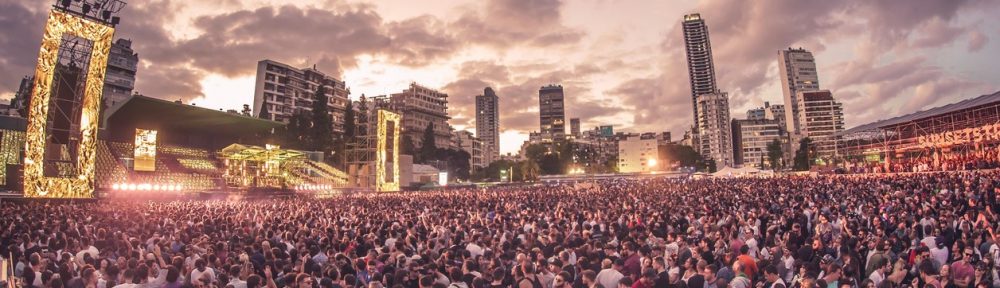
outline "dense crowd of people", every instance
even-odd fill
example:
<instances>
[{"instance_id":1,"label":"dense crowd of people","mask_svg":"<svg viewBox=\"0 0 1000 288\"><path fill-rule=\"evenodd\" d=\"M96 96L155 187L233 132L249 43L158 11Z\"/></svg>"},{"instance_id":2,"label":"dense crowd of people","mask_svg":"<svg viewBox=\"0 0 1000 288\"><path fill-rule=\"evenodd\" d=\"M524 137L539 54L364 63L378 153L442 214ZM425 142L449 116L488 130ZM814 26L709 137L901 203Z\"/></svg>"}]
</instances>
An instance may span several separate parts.
<instances>
[{"instance_id":1,"label":"dense crowd of people","mask_svg":"<svg viewBox=\"0 0 1000 288\"><path fill-rule=\"evenodd\" d=\"M307 197L232 201L181 200L167 201L113 200L67 203L33 201L0 203L1 249L23 287L81 288L212 287L252 288L411 287L625 288L676 287L702 288L795 287L999 287L1000 230L1000 172L977 171L883 176L793 176L763 179L681 179L611 180L599 182L423 192L348 195L320 200Z\"/></svg>"},{"instance_id":2,"label":"dense crowd of people","mask_svg":"<svg viewBox=\"0 0 1000 288\"><path fill-rule=\"evenodd\" d=\"M880 162L853 162L846 170L852 173L902 173L944 171L967 171L1000 168L1000 146L995 146L965 151L951 151L944 153L905 157L891 161L887 164Z\"/></svg>"}]
</instances>

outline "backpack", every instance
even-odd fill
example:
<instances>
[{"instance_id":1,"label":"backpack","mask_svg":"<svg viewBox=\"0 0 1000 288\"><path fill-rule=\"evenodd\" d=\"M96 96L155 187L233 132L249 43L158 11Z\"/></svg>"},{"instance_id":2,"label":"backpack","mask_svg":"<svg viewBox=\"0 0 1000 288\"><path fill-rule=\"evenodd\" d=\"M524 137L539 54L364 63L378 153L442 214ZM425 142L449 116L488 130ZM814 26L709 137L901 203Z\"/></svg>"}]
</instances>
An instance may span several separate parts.
<instances>
[{"instance_id":1,"label":"backpack","mask_svg":"<svg viewBox=\"0 0 1000 288\"><path fill-rule=\"evenodd\" d=\"M530 281L532 285L532 288L544 288L544 287L540 281L541 280L538 280L537 276L534 276L534 277L530 279L526 277L522 279L518 282L518 287L520 283L526 280Z\"/></svg>"}]
</instances>

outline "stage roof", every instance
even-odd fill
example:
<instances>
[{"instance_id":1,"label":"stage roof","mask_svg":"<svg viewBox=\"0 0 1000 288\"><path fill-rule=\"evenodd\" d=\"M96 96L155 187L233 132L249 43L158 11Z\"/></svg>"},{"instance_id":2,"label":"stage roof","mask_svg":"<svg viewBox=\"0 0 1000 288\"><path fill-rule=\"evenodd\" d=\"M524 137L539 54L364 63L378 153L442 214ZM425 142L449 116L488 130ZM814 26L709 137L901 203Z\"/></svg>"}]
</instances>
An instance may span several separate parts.
<instances>
[{"instance_id":1,"label":"stage roof","mask_svg":"<svg viewBox=\"0 0 1000 288\"><path fill-rule=\"evenodd\" d=\"M220 154L225 158L236 160L245 160L258 161L262 162L271 160L282 161L294 158L304 158L304 153L300 151L295 150L256 146L252 145L233 144L222 149Z\"/></svg>"},{"instance_id":2,"label":"stage roof","mask_svg":"<svg viewBox=\"0 0 1000 288\"><path fill-rule=\"evenodd\" d=\"M967 109L995 103L1000 103L1000 91L990 94L984 95L971 99L967 99L962 101L909 114L875 122L858 126L838 133L840 135L845 135L884 128L932 117L942 115Z\"/></svg>"},{"instance_id":3,"label":"stage roof","mask_svg":"<svg viewBox=\"0 0 1000 288\"><path fill-rule=\"evenodd\" d=\"M203 131L233 135L249 135L285 125L283 123L205 108L154 98L138 95L134 95L126 101L109 109L107 119L111 130L123 127L115 127L115 123L127 123L131 125L141 125L146 126L150 129L167 129L185 131Z\"/></svg>"}]
</instances>

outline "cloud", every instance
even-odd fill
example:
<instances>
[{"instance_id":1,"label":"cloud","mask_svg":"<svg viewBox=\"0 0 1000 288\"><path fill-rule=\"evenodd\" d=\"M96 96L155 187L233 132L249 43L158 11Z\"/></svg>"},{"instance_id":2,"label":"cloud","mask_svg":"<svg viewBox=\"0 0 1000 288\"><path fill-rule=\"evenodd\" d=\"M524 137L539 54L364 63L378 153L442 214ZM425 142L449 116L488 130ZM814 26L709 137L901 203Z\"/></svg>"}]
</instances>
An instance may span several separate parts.
<instances>
[{"instance_id":1,"label":"cloud","mask_svg":"<svg viewBox=\"0 0 1000 288\"><path fill-rule=\"evenodd\" d=\"M981 32L977 30L972 30L970 34L968 42L968 47L967 52L977 52L981 50L989 42L989 38Z\"/></svg>"},{"instance_id":2,"label":"cloud","mask_svg":"<svg viewBox=\"0 0 1000 288\"><path fill-rule=\"evenodd\" d=\"M455 21L451 23L452 29L457 30L461 39L471 44L486 45L503 50L508 49L512 46L522 44L535 47L566 46L575 44L585 36L584 32L564 26L561 22L561 16L563 4L561 0L486 0L481 10L473 9L468 9Z\"/></svg>"}]
</instances>

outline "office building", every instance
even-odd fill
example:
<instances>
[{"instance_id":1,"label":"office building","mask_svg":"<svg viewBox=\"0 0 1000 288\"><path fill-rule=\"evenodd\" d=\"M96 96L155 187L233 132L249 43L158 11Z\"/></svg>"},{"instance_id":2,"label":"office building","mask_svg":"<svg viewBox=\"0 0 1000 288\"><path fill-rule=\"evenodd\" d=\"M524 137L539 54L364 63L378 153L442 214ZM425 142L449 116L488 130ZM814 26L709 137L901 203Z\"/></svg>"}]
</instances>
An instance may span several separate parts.
<instances>
[{"instance_id":1,"label":"office building","mask_svg":"<svg viewBox=\"0 0 1000 288\"><path fill-rule=\"evenodd\" d=\"M450 118L447 113L447 94L412 82L409 88L400 93L391 94L391 104L402 116L403 120L401 132L404 137L410 137L415 149L423 146L423 134L428 125L432 125L435 141L435 147L449 147L452 127L447 123Z\"/></svg>"},{"instance_id":2,"label":"office building","mask_svg":"<svg viewBox=\"0 0 1000 288\"><path fill-rule=\"evenodd\" d=\"M349 92L345 82L325 74L314 67L299 69L286 64L270 60L258 61L253 108L254 116L280 122L288 123L292 116L299 112L311 115L316 89L323 84L326 88L325 93L328 98L327 104L333 126L332 131L337 134L344 132L344 119Z\"/></svg>"},{"instance_id":3,"label":"office building","mask_svg":"<svg viewBox=\"0 0 1000 288\"><path fill-rule=\"evenodd\" d=\"M787 48L789 49L779 51L778 58L779 71L782 87L785 105L786 129L793 137L801 133L801 127L799 111L800 103L801 99L797 97L798 92L816 91L820 89L815 59L811 52L801 48L797 49Z\"/></svg>"},{"instance_id":4,"label":"office building","mask_svg":"<svg viewBox=\"0 0 1000 288\"><path fill-rule=\"evenodd\" d=\"M703 157L715 160L716 167L720 169L726 166L732 167L734 165L731 132L732 134L727 93L721 92L705 94L699 96L697 100L698 122L698 150Z\"/></svg>"},{"instance_id":5,"label":"office building","mask_svg":"<svg viewBox=\"0 0 1000 288\"><path fill-rule=\"evenodd\" d=\"M127 100L132 94L134 88L138 62L138 54L133 51L131 47L132 41L127 39L118 39L112 45L109 53L107 67L102 94L106 107L112 107Z\"/></svg>"},{"instance_id":6,"label":"office building","mask_svg":"<svg viewBox=\"0 0 1000 288\"><path fill-rule=\"evenodd\" d=\"M564 97L563 87L560 85L549 85L540 88L539 93L540 129L539 133L541 134L542 140L548 142L565 139L565 120Z\"/></svg>"},{"instance_id":7,"label":"office building","mask_svg":"<svg viewBox=\"0 0 1000 288\"><path fill-rule=\"evenodd\" d=\"M697 110L697 98L701 95L714 93L718 90L708 29L704 19L698 14L690 14L683 17L682 28L684 36L685 46L691 91L692 102L694 109L693 114L696 118L695 123L699 114Z\"/></svg>"},{"instance_id":8,"label":"office building","mask_svg":"<svg viewBox=\"0 0 1000 288\"><path fill-rule=\"evenodd\" d=\"M775 140L781 142L784 137L784 128L779 124L783 123L775 119L761 118L763 119L736 119L732 120L732 130L734 149L734 164L737 166L761 168L772 168L768 154L768 145Z\"/></svg>"},{"instance_id":9,"label":"office building","mask_svg":"<svg viewBox=\"0 0 1000 288\"><path fill-rule=\"evenodd\" d=\"M659 170L658 155L658 141L653 132L646 136L635 135L633 136L627 136L618 141L618 171L621 173L635 173L650 172Z\"/></svg>"},{"instance_id":10,"label":"office building","mask_svg":"<svg viewBox=\"0 0 1000 288\"><path fill-rule=\"evenodd\" d=\"M801 126L801 136L810 138L816 150L818 158L826 160L830 160L837 155L837 146L839 138L835 134L844 130L843 110L842 104L834 100L831 92L827 90L821 90L817 91L799 92L797 96L801 101L798 102L799 119L798 120ZM797 143L792 143L792 146L798 146Z\"/></svg>"},{"instance_id":11,"label":"office building","mask_svg":"<svg viewBox=\"0 0 1000 288\"><path fill-rule=\"evenodd\" d=\"M499 100L494 90L490 87L486 87L483 94L476 96L476 135L482 142L483 158L483 162L487 164L499 160Z\"/></svg>"},{"instance_id":12,"label":"office building","mask_svg":"<svg viewBox=\"0 0 1000 288\"><path fill-rule=\"evenodd\" d=\"M470 156L469 162L470 172L475 172L489 164L484 162L484 156L483 142L478 138L474 136L472 132L462 130L460 131L454 131L452 141L455 148L460 149L468 153Z\"/></svg>"}]
</instances>

